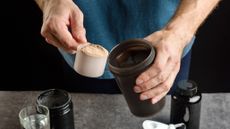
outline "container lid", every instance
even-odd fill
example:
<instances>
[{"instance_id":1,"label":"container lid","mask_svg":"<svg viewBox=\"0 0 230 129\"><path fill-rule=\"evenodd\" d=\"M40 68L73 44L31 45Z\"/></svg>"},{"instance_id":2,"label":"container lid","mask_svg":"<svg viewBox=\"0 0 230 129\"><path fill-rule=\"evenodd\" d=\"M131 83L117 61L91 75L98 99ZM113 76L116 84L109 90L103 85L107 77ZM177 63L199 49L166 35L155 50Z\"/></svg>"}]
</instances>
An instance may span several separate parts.
<instances>
[{"instance_id":1,"label":"container lid","mask_svg":"<svg viewBox=\"0 0 230 129\"><path fill-rule=\"evenodd\" d=\"M177 88L176 92L181 95L184 96L193 96L197 93L198 87L197 89L197 85L194 81L188 80L181 80L179 83L178 81Z\"/></svg>"},{"instance_id":2,"label":"container lid","mask_svg":"<svg viewBox=\"0 0 230 129\"><path fill-rule=\"evenodd\" d=\"M71 104L72 104L71 100L71 96L67 93L69 92L59 89L51 89L47 90L43 92L38 96L37 100L37 104L44 105L48 107L50 109L51 113L54 112L59 112L59 114L64 114L70 110L70 108L69 110Z\"/></svg>"}]
</instances>

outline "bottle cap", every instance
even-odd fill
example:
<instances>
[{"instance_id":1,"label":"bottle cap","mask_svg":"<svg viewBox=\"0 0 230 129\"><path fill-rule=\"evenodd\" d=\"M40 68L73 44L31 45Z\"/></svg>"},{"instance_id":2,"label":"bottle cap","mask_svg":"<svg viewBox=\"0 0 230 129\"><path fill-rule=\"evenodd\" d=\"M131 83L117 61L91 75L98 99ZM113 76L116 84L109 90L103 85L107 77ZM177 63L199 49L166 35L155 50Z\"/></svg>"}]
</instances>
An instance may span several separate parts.
<instances>
[{"instance_id":1,"label":"bottle cap","mask_svg":"<svg viewBox=\"0 0 230 129\"><path fill-rule=\"evenodd\" d=\"M50 111L50 115L52 116L57 115L64 115L68 113L72 107L73 106L72 103L70 94L67 91L59 89L49 89L44 91L38 96L37 100L37 104L42 105L44 105L48 107Z\"/></svg>"},{"instance_id":2,"label":"bottle cap","mask_svg":"<svg viewBox=\"0 0 230 129\"><path fill-rule=\"evenodd\" d=\"M194 81L188 80L182 80L177 84L177 88L176 92L181 95L184 96L192 96L196 94L197 92L197 85Z\"/></svg>"}]
</instances>

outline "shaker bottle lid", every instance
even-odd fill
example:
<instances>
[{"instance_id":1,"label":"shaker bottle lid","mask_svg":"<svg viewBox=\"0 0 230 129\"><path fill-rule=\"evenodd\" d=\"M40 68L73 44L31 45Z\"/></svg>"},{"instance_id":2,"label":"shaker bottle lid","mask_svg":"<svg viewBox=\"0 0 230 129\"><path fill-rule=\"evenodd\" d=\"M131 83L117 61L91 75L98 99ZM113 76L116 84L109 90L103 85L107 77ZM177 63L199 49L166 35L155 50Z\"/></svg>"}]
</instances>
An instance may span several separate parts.
<instances>
[{"instance_id":1,"label":"shaker bottle lid","mask_svg":"<svg viewBox=\"0 0 230 129\"><path fill-rule=\"evenodd\" d=\"M129 39L118 44L114 47L112 49L109 55L108 60L108 65L111 72L120 76L133 75L145 69L151 64L152 64L154 59L155 59L156 54L156 50L155 49L151 44L150 42L144 39Z\"/></svg>"},{"instance_id":2,"label":"shaker bottle lid","mask_svg":"<svg viewBox=\"0 0 230 129\"><path fill-rule=\"evenodd\" d=\"M177 89L176 92L180 94L180 95L187 96L192 96L196 94L197 92L197 85L194 81L188 80L184 80L180 81L177 85Z\"/></svg>"}]
</instances>

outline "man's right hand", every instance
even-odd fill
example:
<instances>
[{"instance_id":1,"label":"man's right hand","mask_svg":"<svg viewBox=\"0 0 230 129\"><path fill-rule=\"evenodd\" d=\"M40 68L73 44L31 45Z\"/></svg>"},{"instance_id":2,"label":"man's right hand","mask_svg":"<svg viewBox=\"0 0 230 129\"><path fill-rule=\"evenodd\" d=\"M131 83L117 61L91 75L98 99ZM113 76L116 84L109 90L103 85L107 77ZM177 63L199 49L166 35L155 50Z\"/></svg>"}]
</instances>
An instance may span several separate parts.
<instances>
[{"instance_id":1,"label":"man's right hand","mask_svg":"<svg viewBox=\"0 0 230 129\"><path fill-rule=\"evenodd\" d=\"M36 1L42 10L43 12L43 23L41 31L42 36L46 39L47 42L70 53L74 53L76 51L79 44L88 42L85 35L86 33L84 26L83 25L83 14L81 11L75 4L72 0L36 0Z\"/></svg>"}]
</instances>

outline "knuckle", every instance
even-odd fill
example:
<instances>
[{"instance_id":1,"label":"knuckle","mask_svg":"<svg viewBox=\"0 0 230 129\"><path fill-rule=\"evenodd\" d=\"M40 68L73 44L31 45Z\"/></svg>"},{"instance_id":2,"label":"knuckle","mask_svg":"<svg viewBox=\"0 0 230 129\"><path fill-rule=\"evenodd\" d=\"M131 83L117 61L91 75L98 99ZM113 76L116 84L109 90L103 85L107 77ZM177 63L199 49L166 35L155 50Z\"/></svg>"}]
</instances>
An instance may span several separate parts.
<instances>
[{"instance_id":1,"label":"knuckle","mask_svg":"<svg viewBox=\"0 0 230 129\"><path fill-rule=\"evenodd\" d=\"M53 41L52 43L51 40L48 39L45 41L49 44L54 45Z\"/></svg>"},{"instance_id":2,"label":"knuckle","mask_svg":"<svg viewBox=\"0 0 230 129\"><path fill-rule=\"evenodd\" d=\"M141 78L146 81L147 80L150 78L150 73L149 72L145 72L141 74L140 77Z\"/></svg>"},{"instance_id":3,"label":"knuckle","mask_svg":"<svg viewBox=\"0 0 230 129\"><path fill-rule=\"evenodd\" d=\"M169 53L171 48L167 45L164 45L162 48L162 51L165 53ZM168 44L166 42L168 41L164 40L162 41L166 44Z\"/></svg>"},{"instance_id":4,"label":"knuckle","mask_svg":"<svg viewBox=\"0 0 230 129\"><path fill-rule=\"evenodd\" d=\"M169 57L169 61L170 59L172 63L176 65L177 64L179 63L179 59L178 61L177 57Z\"/></svg>"},{"instance_id":5,"label":"knuckle","mask_svg":"<svg viewBox=\"0 0 230 129\"><path fill-rule=\"evenodd\" d=\"M178 66L176 65L180 64L180 60L176 57L169 57L169 61L171 62L173 66Z\"/></svg>"},{"instance_id":6,"label":"knuckle","mask_svg":"<svg viewBox=\"0 0 230 129\"><path fill-rule=\"evenodd\" d=\"M72 10L74 11L72 12L74 17L77 19L82 19L84 16L84 14L82 13L83 12L77 9L76 10Z\"/></svg>"},{"instance_id":7,"label":"knuckle","mask_svg":"<svg viewBox=\"0 0 230 129\"><path fill-rule=\"evenodd\" d=\"M166 78L163 74L159 74L157 77L158 82L163 82Z\"/></svg>"},{"instance_id":8,"label":"knuckle","mask_svg":"<svg viewBox=\"0 0 230 129\"><path fill-rule=\"evenodd\" d=\"M143 84L141 88L143 89L141 90L147 90L149 86L148 84Z\"/></svg>"},{"instance_id":9,"label":"knuckle","mask_svg":"<svg viewBox=\"0 0 230 129\"><path fill-rule=\"evenodd\" d=\"M173 61L174 67L177 67L180 63L180 61L176 60Z\"/></svg>"},{"instance_id":10,"label":"knuckle","mask_svg":"<svg viewBox=\"0 0 230 129\"><path fill-rule=\"evenodd\" d=\"M46 24L47 28L47 31L54 32L56 32L56 28L53 23L50 23L50 22Z\"/></svg>"},{"instance_id":11,"label":"knuckle","mask_svg":"<svg viewBox=\"0 0 230 129\"><path fill-rule=\"evenodd\" d=\"M65 40L63 41L62 42L64 46L65 46L67 50L70 50L72 46L73 45L69 44L70 43L66 40Z\"/></svg>"},{"instance_id":12,"label":"knuckle","mask_svg":"<svg viewBox=\"0 0 230 129\"><path fill-rule=\"evenodd\" d=\"M56 32L57 29L60 29L61 25L57 23L59 22L57 21L61 21L56 18L54 17L51 18L50 18L46 21L45 25L47 29L48 30L52 32Z\"/></svg>"},{"instance_id":13,"label":"knuckle","mask_svg":"<svg viewBox=\"0 0 230 129\"><path fill-rule=\"evenodd\" d=\"M81 33L84 34L86 33L86 31L84 27L81 27L80 30Z\"/></svg>"},{"instance_id":14,"label":"knuckle","mask_svg":"<svg viewBox=\"0 0 230 129\"><path fill-rule=\"evenodd\" d=\"M55 23L53 26L55 31L56 30L60 30L58 31L63 30L63 25L58 22L59 23Z\"/></svg>"},{"instance_id":15,"label":"knuckle","mask_svg":"<svg viewBox=\"0 0 230 129\"><path fill-rule=\"evenodd\" d=\"M66 49L70 51L73 51L75 48L76 47L72 44L66 41L63 43L66 45Z\"/></svg>"},{"instance_id":16,"label":"knuckle","mask_svg":"<svg viewBox=\"0 0 230 129\"><path fill-rule=\"evenodd\" d=\"M153 96L152 91L153 90L148 90L150 91L146 91L142 93L144 95L148 97L146 98L151 98Z\"/></svg>"},{"instance_id":17,"label":"knuckle","mask_svg":"<svg viewBox=\"0 0 230 129\"><path fill-rule=\"evenodd\" d=\"M41 32L40 32L43 37L47 37L47 31L45 29L41 29Z\"/></svg>"},{"instance_id":18,"label":"knuckle","mask_svg":"<svg viewBox=\"0 0 230 129\"><path fill-rule=\"evenodd\" d=\"M180 64L179 62L176 66L176 70L174 70L178 73L180 70Z\"/></svg>"},{"instance_id":19,"label":"knuckle","mask_svg":"<svg viewBox=\"0 0 230 129\"><path fill-rule=\"evenodd\" d=\"M163 83L162 85L162 89L165 91L169 91L170 89L170 85L166 84L168 83Z\"/></svg>"},{"instance_id":20,"label":"knuckle","mask_svg":"<svg viewBox=\"0 0 230 129\"><path fill-rule=\"evenodd\" d=\"M147 96L147 98L152 98L153 96L154 95L150 92L144 93L145 96Z\"/></svg>"},{"instance_id":21,"label":"knuckle","mask_svg":"<svg viewBox=\"0 0 230 129\"><path fill-rule=\"evenodd\" d=\"M49 33L47 26L45 26L43 25L41 29L40 33L43 37L47 37L48 35L48 31Z\"/></svg>"},{"instance_id":22,"label":"knuckle","mask_svg":"<svg viewBox=\"0 0 230 129\"><path fill-rule=\"evenodd\" d=\"M78 35L86 34L85 28L81 26L77 26L79 27L75 28L75 34Z\"/></svg>"},{"instance_id":23,"label":"knuckle","mask_svg":"<svg viewBox=\"0 0 230 129\"><path fill-rule=\"evenodd\" d=\"M170 53L169 60L170 60L175 62L179 60L180 60L180 58L178 54L176 53L172 53L171 55Z\"/></svg>"},{"instance_id":24,"label":"knuckle","mask_svg":"<svg viewBox=\"0 0 230 129\"><path fill-rule=\"evenodd\" d=\"M54 18L48 18L45 22L45 24L44 22L45 26L49 27L52 26L54 21L55 21Z\"/></svg>"},{"instance_id":25,"label":"knuckle","mask_svg":"<svg viewBox=\"0 0 230 129\"><path fill-rule=\"evenodd\" d=\"M84 14L80 11L78 13L80 18L84 18Z\"/></svg>"},{"instance_id":26,"label":"knuckle","mask_svg":"<svg viewBox=\"0 0 230 129\"><path fill-rule=\"evenodd\" d=\"M72 49L67 48L66 46L62 46L61 48L68 53L72 54L73 52L74 54L74 50Z\"/></svg>"},{"instance_id":27,"label":"knuckle","mask_svg":"<svg viewBox=\"0 0 230 129\"><path fill-rule=\"evenodd\" d=\"M73 45L71 45L67 44L67 48L68 50L72 50L73 49Z\"/></svg>"},{"instance_id":28,"label":"knuckle","mask_svg":"<svg viewBox=\"0 0 230 129\"><path fill-rule=\"evenodd\" d=\"M155 65L155 69L157 73L161 73L162 71L162 65L161 67L160 63L156 63Z\"/></svg>"},{"instance_id":29,"label":"knuckle","mask_svg":"<svg viewBox=\"0 0 230 129\"><path fill-rule=\"evenodd\" d=\"M152 89L147 92L146 93L149 97L150 98L155 97L158 93L157 94L158 91Z\"/></svg>"}]
</instances>

